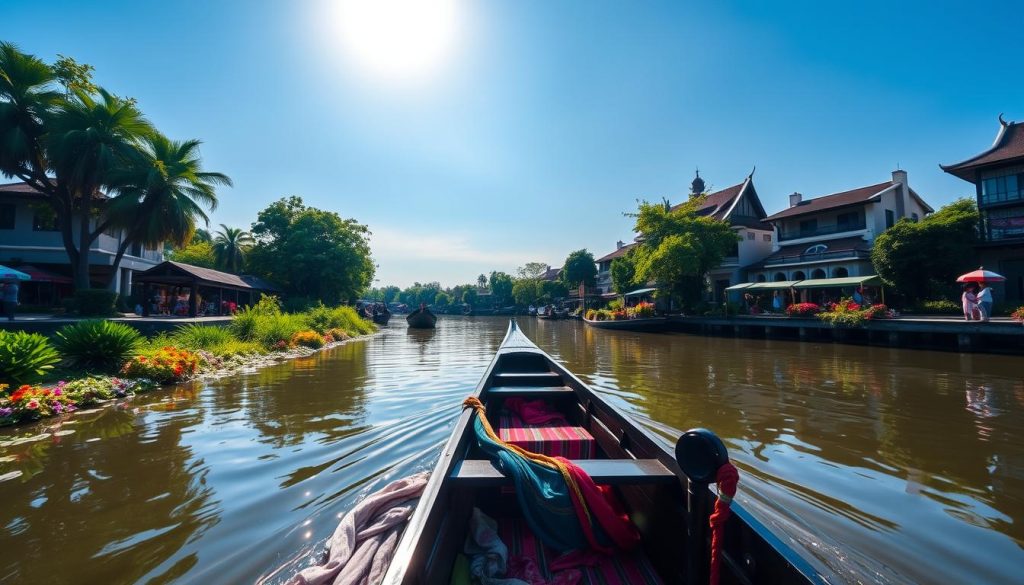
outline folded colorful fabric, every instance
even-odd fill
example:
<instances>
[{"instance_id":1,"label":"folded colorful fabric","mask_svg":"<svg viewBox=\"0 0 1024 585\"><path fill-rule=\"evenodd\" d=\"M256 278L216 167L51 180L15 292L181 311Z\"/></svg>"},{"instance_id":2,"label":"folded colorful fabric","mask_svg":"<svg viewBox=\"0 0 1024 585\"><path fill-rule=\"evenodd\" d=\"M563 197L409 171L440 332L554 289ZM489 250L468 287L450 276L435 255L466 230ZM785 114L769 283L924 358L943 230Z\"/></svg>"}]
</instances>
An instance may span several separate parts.
<instances>
[{"instance_id":1,"label":"folded colorful fabric","mask_svg":"<svg viewBox=\"0 0 1024 585\"><path fill-rule=\"evenodd\" d=\"M555 424L528 425L511 413L504 413L499 417L498 436L502 440L533 452L551 456L560 456L569 459L587 459L592 458L597 449L593 436L582 427Z\"/></svg>"}]
</instances>

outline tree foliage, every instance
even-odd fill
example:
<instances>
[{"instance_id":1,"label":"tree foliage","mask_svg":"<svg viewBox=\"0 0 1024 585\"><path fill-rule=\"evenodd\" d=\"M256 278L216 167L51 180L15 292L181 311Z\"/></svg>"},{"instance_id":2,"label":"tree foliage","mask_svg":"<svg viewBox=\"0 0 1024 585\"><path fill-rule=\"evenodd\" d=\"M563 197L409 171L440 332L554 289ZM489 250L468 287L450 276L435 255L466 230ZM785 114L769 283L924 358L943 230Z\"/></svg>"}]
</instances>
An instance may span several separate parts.
<instances>
[{"instance_id":1,"label":"tree foliage","mask_svg":"<svg viewBox=\"0 0 1024 585\"><path fill-rule=\"evenodd\" d=\"M917 222L904 218L876 238L872 251L872 262L877 273L889 284L911 301L929 298L950 290L951 285L960 273L968 271L973 266L974 256L972 245L977 242L979 216L975 201L968 199L959 199Z\"/></svg>"},{"instance_id":2,"label":"tree foliage","mask_svg":"<svg viewBox=\"0 0 1024 585\"><path fill-rule=\"evenodd\" d=\"M613 260L610 267L610 271L613 291L620 294L630 292L636 286L636 267L633 259L632 250L625 255Z\"/></svg>"},{"instance_id":3,"label":"tree foliage","mask_svg":"<svg viewBox=\"0 0 1024 585\"><path fill-rule=\"evenodd\" d=\"M517 269L517 276L521 279L537 279L543 276L547 271L549 267L548 265L542 262L529 262Z\"/></svg>"},{"instance_id":4,"label":"tree foliage","mask_svg":"<svg viewBox=\"0 0 1024 585\"><path fill-rule=\"evenodd\" d=\"M282 286L286 293L318 299L329 305L354 300L372 281L375 270L371 257L368 241L369 230L354 219L343 219L336 213L305 206L300 197L294 196L278 200L259 213L251 231L256 241L248 256L249 267L252 272Z\"/></svg>"},{"instance_id":5,"label":"tree foliage","mask_svg":"<svg viewBox=\"0 0 1024 585\"><path fill-rule=\"evenodd\" d=\"M211 243L207 242L196 242L183 248L174 250L168 254L168 259L174 261L206 268L216 268L217 263L214 251Z\"/></svg>"},{"instance_id":6,"label":"tree foliage","mask_svg":"<svg viewBox=\"0 0 1024 585\"><path fill-rule=\"evenodd\" d=\"M585 249L581 249L570 253L563 266L562 279L566 285L573 288L577 287L582 283L589 287L594 285L596 280L597 270L593 254Z\"/></svg>"},{"instance_id":7,"label":"tree foliage","mask_svg":"<svg viewBox=\"0 0 1024 585\"><path fill-rule=\"evenodd\" d=\"M644 202L640 203L636 214L631 214L635 219L635 231L640 234L639 245L634 249L635 277L638 282L656 282L658 287L689 306L699 302L706 287L706 274L712 268L718 265L735 245L738 238L727 222L698 214L698 210L703 201L703 197L694 197L673 210L667 202L655 204Z\"/></svg>"},{"instance_id":8,"label":"tree foliage","mask_svg":"<svg viewBox=\"0 0 1024 585\"><path fill-rule=\"evenodd\" d=\"M489 281L492 296L492 300L496 306L503 306L512 299L513 287L513 280L511 276L503 272L496 271L491 273Z\"/></svg>"},{"instance_id":9,"label":"tree foliage","mask_svg":"<svg viewBox=\"0 0 1024 585\"><path fill-rule=\"evenodd\" d=\"M537 278L519 278L513 283L512 292L512 296L516 304L521 305L531 304L540 298L543 294L542 281Z\"/></svg>"},{"instance_id":10,"label":"tree foliage","mask_svg":"<svg viewBox=\"0 0 1024 585\"><path fill-rule=\"evenodd\" d=\"M213 250L217 260L218 267L226 271L237 273L242 269L246 255L255 242L251 234L239 228L231 228L221 223L221 230L215 233L213 240Z\"/></svg>"}]
</instances>

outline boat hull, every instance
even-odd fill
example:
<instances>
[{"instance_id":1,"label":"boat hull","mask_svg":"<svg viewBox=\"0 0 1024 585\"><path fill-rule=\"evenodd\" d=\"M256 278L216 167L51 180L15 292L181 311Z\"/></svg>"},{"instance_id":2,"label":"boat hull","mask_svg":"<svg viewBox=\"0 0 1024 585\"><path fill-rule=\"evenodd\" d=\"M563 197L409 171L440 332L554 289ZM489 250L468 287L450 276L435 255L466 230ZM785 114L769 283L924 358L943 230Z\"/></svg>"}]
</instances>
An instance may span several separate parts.
<instances>
[{"instance_id":1,"label":"boat hull","mask_svg":"<svg viewBox=\"0 0 1024 585\"><path fill-rule=\"evenodd\" d=\"M388 324L391 314L389 313L379 313L372 315L372 321L376 324L384 326Z\"/></svg>"},{"instance_id":2,"label":"boat hull","mask_svg":"<svg viewBox=\"0 0 1024 585\"><path fill-rule=\"evenodd\" d=\"M613 467L619 463L652 472L656 478L626 478L633 481L609 482L593 474L596 481L617 484L617 492L640 530L642 551L665 583L707 583L709 560L707 522L716 496L709 485L692 481L684 475L669 444L636 423L532 343L516 327L513 321L506 337L473 393L488 409L488 418L495 421L505 399L512 396L549 397L574 423L589 430L603 459L594 460ZM481 459L473 426L474 410L463 409L434 469L420 501L400 539L383 583L387 585L428 585L449 583L456 555L462 551L472 510L502 497L495 485L503 473ZM725 529L722 569L722 583L826 583L814 567L744 509L735 501Z\"/></svg>"},{"instance_id":3,"label":"boat hull","mask_svg":"<svg viewBox=\"0 0 1024 585\"><path fill-rule=\"evenodd\" d=\"M432 312L427 309L420 309L409 314L406 318L407 322L409 328L420 329L433 329L436 325L437 318Z\"/></svg>"},{"instance_id":4,"label":"boat hull","mask_svg":"<svg viewBox=\"0 0 1024 585\"><path fill-rule=\"evenodd\" d=\"M588 326L599 329L613 330L649 332L666 330L668 325L668 318L660 317L662 318L636 319L613 321L598 321L583 319Z\"/></svg>"}]
</instances>

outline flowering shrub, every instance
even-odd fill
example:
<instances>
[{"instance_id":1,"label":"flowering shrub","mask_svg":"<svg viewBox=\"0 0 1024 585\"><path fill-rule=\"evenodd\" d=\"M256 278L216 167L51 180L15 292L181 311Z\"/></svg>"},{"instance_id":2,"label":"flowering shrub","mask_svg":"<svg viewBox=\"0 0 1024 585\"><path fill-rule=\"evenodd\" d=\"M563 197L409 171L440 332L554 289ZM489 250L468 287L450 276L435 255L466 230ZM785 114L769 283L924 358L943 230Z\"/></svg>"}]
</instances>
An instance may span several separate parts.
<instances>
[{"instance_id":1,"label":"flowering shrub","mask_svg":"<svg viewBox=\"0 0 1024 585\"><path fill-rule=\"evenodd\" d=\"M584 317L588 320L592 320L590 321L596 320L597 310L593 309L588 309L585 313Z\"/></svg>"},{"instance_id":2,"label":"flowering shrub","mask_svg":"<svg viewBox=\"0 0 1024 585\"><path fill-rule=\"evenodd\" d=\"M873 319L886 319L895 317L895 313L884 304L875 304L864 310L866 319L872 320Z\"/></svg>"},{"instance_id":3,"label":"flowering shrub","mask_svg":"<svg viewBox=\"0 0 1024 585\"><path fill-rule=\"evenodd\" d=\"M635 306L627 310L627 312L630 318L650 318L655 316L655 304L648 302L640 302Z\"/></svg>"},{"instance_id":4,"label":"flowering shrub","mask_svg":"<svg viewBox=\"0 0 1024 585\"><path fill-rule=\"evenodd\" d=\"M200 364L200 357L195 353L188 350L167 346L150 355L137 356L126 363L121 371L124 376L135 378L148 378L161 383L173 383L182 381L193 376L198 372Z\"/></svg>"},{"instance_id":5,"label":"flowering shrub","mask_svg":"<svg viewBox=\"0 0 1024 585\"><path fill-rule=\"evenodd\" d=\"M325 343L324 337L315 331L309 330L298 332L292 335L290 342L291 345L296 346L301 346L316 349L322 348Z\"/></svg>"},{"instance_id":6,"label":"flowering shrub","mask_svg":"<svg viewBox=\"0 0 1024 585\"><path fill-rule=\"evenodd\" d=\"M284 340L279 340L272 345L272 349L276 351L284 351L288 349L288 342Z\"/></svg>"},{"instance_id":7,"label":"flowering shrub","mask_svg":"<svg viewBox=\"0 0 1024 585\"><path fill-rule=\"evenodd\" d=\"M792 317L796 316L803 317L815 315L821 311L821 307L814 303L798 303L787 306L786 310L786 314Z\"/></svg>"},{"instance_id":8,"label":"flowering shrub","mask_svg":"<svg viewBox=\"0 0 1024 585\"><path fill-rule=\"evenodd\" d=\"M884 305L880 304L865 308L851 299L843 299L838 303L828 304L826 311L818 314L818 318L835 326L860 326L870 319L892 318L895 314Z\"/></svg>"},{"instance_id":9,"label":"flowering shrub","mask_svg":"<svg viewBox=\"0 0 1024 585\"><path fill-rule=\"evenodd\" d=\"M16 390L0 400L0 423L5 424L36 420L43 417L74 411L76 407L71 399L60 388L50 389L45 389L39 386L22 385ZM5 394L8 388L7 384L0 384L0 394Z\"/></svg>"},{"instance_id":10,"label":"flowering shrub","mask_svg":"<svg viewBox=\"0 0 1024 585\"><path fill-rule=\"evenodd\" d=\"M1020 322L1024 322L1024 305L1012 312L1010 316L1012 320Z\"/></svg>"},{"instance_id":11,"label":"flowering shrub","mask_svg":"<svg viewBox=\"0 0 1024 585\"><path fill-rule=\"evenodd\" d=\"M325 341L327 336L331 337L333 342L345 341L352 337L344 330L339 328L330 328L325 333Z\"/></svg>"},{"instance_id":12,"label":"flowering shrub","mask_svg":"<svg viewBox=\"0 0 1024 585\"><path fill-rule=\"evenodd\" d=\"M60 391L79 407L89 406L103 401L130 396L138 392L143 392L156 387L155 383L147 379L130 380L114 377L108 377L88 376L88 377L68 382L60 381L53 390Z\"/></svg>"}]
</instances>

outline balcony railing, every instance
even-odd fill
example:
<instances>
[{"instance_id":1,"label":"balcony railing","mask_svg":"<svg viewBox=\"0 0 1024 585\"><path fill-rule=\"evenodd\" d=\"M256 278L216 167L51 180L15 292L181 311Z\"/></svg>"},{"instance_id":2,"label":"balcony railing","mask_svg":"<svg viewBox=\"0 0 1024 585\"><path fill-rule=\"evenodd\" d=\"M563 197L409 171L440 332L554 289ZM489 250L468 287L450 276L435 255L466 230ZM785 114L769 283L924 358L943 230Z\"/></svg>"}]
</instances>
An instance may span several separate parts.
<instances>
[{"instance_id":1,"label":"balcony railing","mask_svg":"<svg viewBox=\"0 0 1024 585\"><path fill-rule=\"evenodd\" d=\"M861 221L819 226L814 229L806 229L780 230L779 241L783 241L821 236L866 229L866 221Z\"/></svg>"},{"instance_id":2,"label":"balcony railing","mask_svg":"<svg viewBox=\"0 0 1024 585\"><path fill-rule=\"evenodd\" d=\"M826 260L855 259L870 259L870 252L866 250L842 250L840 251L806 254L765 259L764 266L770 266L784 264L788 264Z\"/></svg>"}]
</instances>

